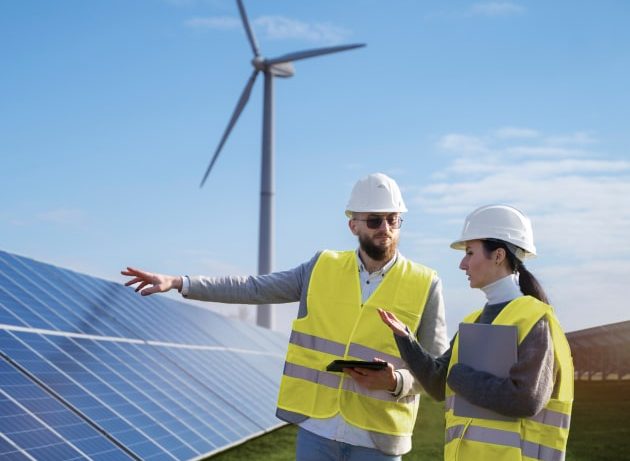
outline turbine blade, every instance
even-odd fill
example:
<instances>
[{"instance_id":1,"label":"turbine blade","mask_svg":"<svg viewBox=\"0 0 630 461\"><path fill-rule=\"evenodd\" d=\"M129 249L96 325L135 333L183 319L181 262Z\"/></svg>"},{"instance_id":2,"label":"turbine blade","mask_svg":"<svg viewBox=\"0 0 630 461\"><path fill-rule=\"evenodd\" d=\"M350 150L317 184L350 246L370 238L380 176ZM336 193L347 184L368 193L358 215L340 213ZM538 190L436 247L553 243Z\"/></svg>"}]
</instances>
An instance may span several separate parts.
<instances>
[{"instance_id":1,"label":"turbine blade","mask_svg":"<svg viewBox=\"0 0 630 461\"><path fill-rule=\"evenodd\" d=\"M242 0L237 0L237 3L240 15L250 44L255 57L258 57L260 54L253 31L250 25Z\"/></svg>"},{"instance_id":2,"label":"turbine blade","mask_svg":"<svg viewBox=\"0 0 630 461\"><path fill-rule=\"evenodd\" d=\"M350 45L346 45L322 48L300 51L265 60L265 64L271 65L299 60L318 56L328 54L340 52L366 46L365 44L352 44Z\"/></svg>"},{"instance_id":3,"label":"turbine blade","mask_svg":"<svg viewBox=\"0 0 630 461\"><path fill-rule=\"evenodd\" d=\"M200 184L200 188L203 186L219 155L223 146L240 115L243 109L247 103L249 98L259 70L255 70L250 77L241 95L233 113L220 141L218 146L215 151L210 163L206 171Z\"/></svg>"}]
</instances>

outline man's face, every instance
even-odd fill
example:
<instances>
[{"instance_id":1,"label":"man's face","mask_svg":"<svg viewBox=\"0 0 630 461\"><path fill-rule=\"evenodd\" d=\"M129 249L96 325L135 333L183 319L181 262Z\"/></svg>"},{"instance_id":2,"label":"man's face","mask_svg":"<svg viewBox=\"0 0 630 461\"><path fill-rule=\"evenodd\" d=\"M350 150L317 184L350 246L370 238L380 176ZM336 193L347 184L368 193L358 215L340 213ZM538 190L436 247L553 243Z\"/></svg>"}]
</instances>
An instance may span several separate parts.
<instances>
[{"instance_id":1,"label":"man's face","mask_svg":"<svg viewBox=\"0 0 630 461\"><path fill-rule=\"evenodd\" d=\"M395 255L399 238L400 230L400 213L354 213L349 223L350 228L354 235L358 236L360 247L370 258L379 261L388 261Z\"/></svg>"}]
</instances>

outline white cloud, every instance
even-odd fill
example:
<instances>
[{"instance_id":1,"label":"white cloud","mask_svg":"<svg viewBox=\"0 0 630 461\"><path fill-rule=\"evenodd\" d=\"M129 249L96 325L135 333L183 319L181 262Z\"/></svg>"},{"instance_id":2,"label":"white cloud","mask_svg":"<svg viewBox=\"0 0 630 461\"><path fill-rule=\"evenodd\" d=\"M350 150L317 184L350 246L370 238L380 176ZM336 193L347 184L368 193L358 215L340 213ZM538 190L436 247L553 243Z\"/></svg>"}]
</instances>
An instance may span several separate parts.
<instances>
[{"instance_id":1,"label":"white cloud","mask_svg":"<svg viewBox=\"0 0 630 461\"><path fill-rule=\"evenodd\" d=\"M486 157L502 158L506 156L511 158L516 156L521 157L584 157L587 152L583 150L586 145L597 142L592 136L586 133L580 132L563 135L543 137L538 131L524 128L503 127L482 136L475 136L458 133L452 133L444 135L438 140L437 145L443 151L457 155L465 154L476 156L482 154Z\"/></svg>"},{"instance_id":2,"label":"white cloud","mask_svg":"<svg viewBox=\"0 0 630 461\"><path fill-rule=\"evenodd\" d=\"M469 136L462 134L447 134L438 141L438 146L442 149L459 153L475 154L480 153L484 153L488 151L488 149L483 139L477 137Z\"/></svg>"},{"instance_id":3,"label":"white cloud","mask_svg":"<svg viewBox=\"0 0 630 461\"><path fill-rule=\"evenodd\" d=\"M261 29L267 38L276 40L291 39L299 39L315 43L339 43L352 34L346 29L327 23L308 23L293 19L281 16L263 16L254 20L254 27Z\"/></svg>"},{"instance_id":4,"label":"white cloud","mask_svg":"<svg viewBox=\"0 0 630 461\"><path fill-rule=\"evenodd\" d=\"M583 156L584 152L577 149L570 149L563 147L557 147L546 145L540 146L516 146L505 149L506 152L513 156L526 157L554 157L558 158L563 157L568 157Z\"/></svg>"},{"instance_id":5,"label":"white cloud","mask_svg":"<svg viewBox=\"0 0 630 461\"><path fill-rule=\"evenodd\" d=\"M567 135L553 136L548 137L546 140L547 143L553 145L586 145L596 143L596 139L590 133L586 132L576 132Z\"/></svg>"},{"instance_id":6,"label":"white cloud","mask_svg":"<svg viewBox=\"0 0 630 461\"><path fill-rule=\"evenodd\" d=\"M483 2L472 5L471 10L473 14L487 16L504 16L522 14L525 10L525 8L515 3L506 1L498 1L494 2Z\"/></svg>"},{"instance_id":7,"label":"white cloud","mask_svg":"<svg viewBox=\"0 0 630 461\"><path fill-rule=\"evenodd\" d=\"M494 134L497 138L505 139L522 138L535 138L540 136L537 130L530 129L526 128L510 127L504 127L495 131Z\"/></svg>"},{"instance_id":8,"label":"white cloud","mask_svg":"<svg viewBox=\"0 0 630 461\"><path fill-rule=\"evenodd\" d=\"M627 261L611 260L603 260L583 264L550 266L544 267L537 271L537 275L547 292L565 331L572 331L591 326L627 321L629 317L626 300L627 282L630 278L630 265ZM587 324L584 319L589 319Z\"/></svg>"},{"instance_id":9,"label":"white cloud","mask_svg":"<svg viewBox=\"0 0 630 461\"><path fill-rule=\"evenodd\" d=\"M508 203L524 211L532 219L536 243L540 257L534 262L536 275L542 275L545 287L550 289L554 304L561 315L566 328L570 330L628 319L627 311L620 311L627 303L625 296L627 281L630 277L630 246L628 242L630 229L630 161L610 158L593 150L597 143L589 133L579 132L568 135L549 135L520 128L516 131L502 129L478 136L453 133L443 136L437 143L437 148L452 157L447 166L435 174L431 182L415 190L417 196L408 200L420 206L421 211L433 216L445 233L455 238L466 215L479 206L491 203ZM592 317L593 307L600 309L601 316ZM589 146L589 149L575 149L576 146Z\"/></svg>"},{"instance_id":10,"label":"white cloud","mask_svg":"<svg viewBox=\"0 0 630 461\"><path fill-rule=\"evenodd\" d=\"M255 34L270 40L302 40L313 43L332 44L340 43L351 35L350 30L328 23L309 23L282 16L262 16L250 21ZM184 23L186 27L200 29L230 30L243 28L241 21L238 17L224 16L216 16L214 17L197 17L189 19Z\"/></svg>"},{"instance_id":11,"label":"white cloud","mask_svg":"<svg viewBox=\"0 0 630 461\"><path fill-rule=\"evenodd\" d=\"M28 222L23 219L23 218L7 213L0 213L0 223L5 223L11 226L20 227L28 225Z\"/></svg>"},{"instance_id":12,"label":"white cloud","mask_svg":"<svg viewBox=\"0 0 630 461\"><path fill-rule=\"evenodd\" d=\"M40 213L35 217L40 221L60 225L80 225L85 223L85 217L83 211L75 209L57 209Z\"/></svg>"}]
</instances>

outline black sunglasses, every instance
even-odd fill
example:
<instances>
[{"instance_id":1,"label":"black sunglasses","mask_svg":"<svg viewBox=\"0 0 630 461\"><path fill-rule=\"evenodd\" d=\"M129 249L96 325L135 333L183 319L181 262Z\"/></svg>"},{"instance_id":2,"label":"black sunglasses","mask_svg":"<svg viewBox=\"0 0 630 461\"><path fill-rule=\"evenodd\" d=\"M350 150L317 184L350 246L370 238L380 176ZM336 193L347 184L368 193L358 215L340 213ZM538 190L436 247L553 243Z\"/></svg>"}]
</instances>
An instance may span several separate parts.
<instances>
[{"instance_id":1,"label":"black sunglasses","mask_svg":"<svg viewBox=\"0 0 630 461\"><path fill-rule=\"evenodd\" d=\"M403 219L398 215L393 215L389 216L384 216L370 217L366 219L352 218L357 221L364 221L369 229L377 229L381 227L383 221L386 221L390 228L395 229L400 229Z\"/></svg>"}]
</instances>

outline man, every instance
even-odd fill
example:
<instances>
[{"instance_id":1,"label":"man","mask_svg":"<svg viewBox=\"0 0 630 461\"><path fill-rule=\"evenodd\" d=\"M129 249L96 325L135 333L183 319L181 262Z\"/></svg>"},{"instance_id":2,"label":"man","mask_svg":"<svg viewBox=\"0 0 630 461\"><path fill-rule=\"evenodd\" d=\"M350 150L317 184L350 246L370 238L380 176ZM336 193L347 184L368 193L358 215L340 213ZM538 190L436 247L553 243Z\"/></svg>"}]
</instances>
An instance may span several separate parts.
<instances>
[{"instance_id":1,"label":"man","mask_svg":"<svg viewBox=\"0 0 630 461\"><path fill-rule=\"evenodd\" d=\"M293 324L279 393L277 415L282 420L299 425L296 447L296 461L365 461L398 460L411 449L411 436L417 413L420 387L400 356L392 335L381 322L376 308L382 307L394 312L416 335L421 345L434 355L440 354L448 347L440 280L433 270L404 258L397 250L402 221L401 214L407 210L396 182L384 174L376 173L359 180L354 186L346 210L350 230L359 240L358 251L320 251L309 261L291 270L256 276L200 277L159 275L129 268L121 274L133 277L126 285L139 284L136 289L144 296L177 288L185 298L228 303L269 304L300 301L298 315ZM389 363L384 369L345 368L343 374L327 372L326 365L334 359L383 360Z\"/></svg>"}]
</instances>

